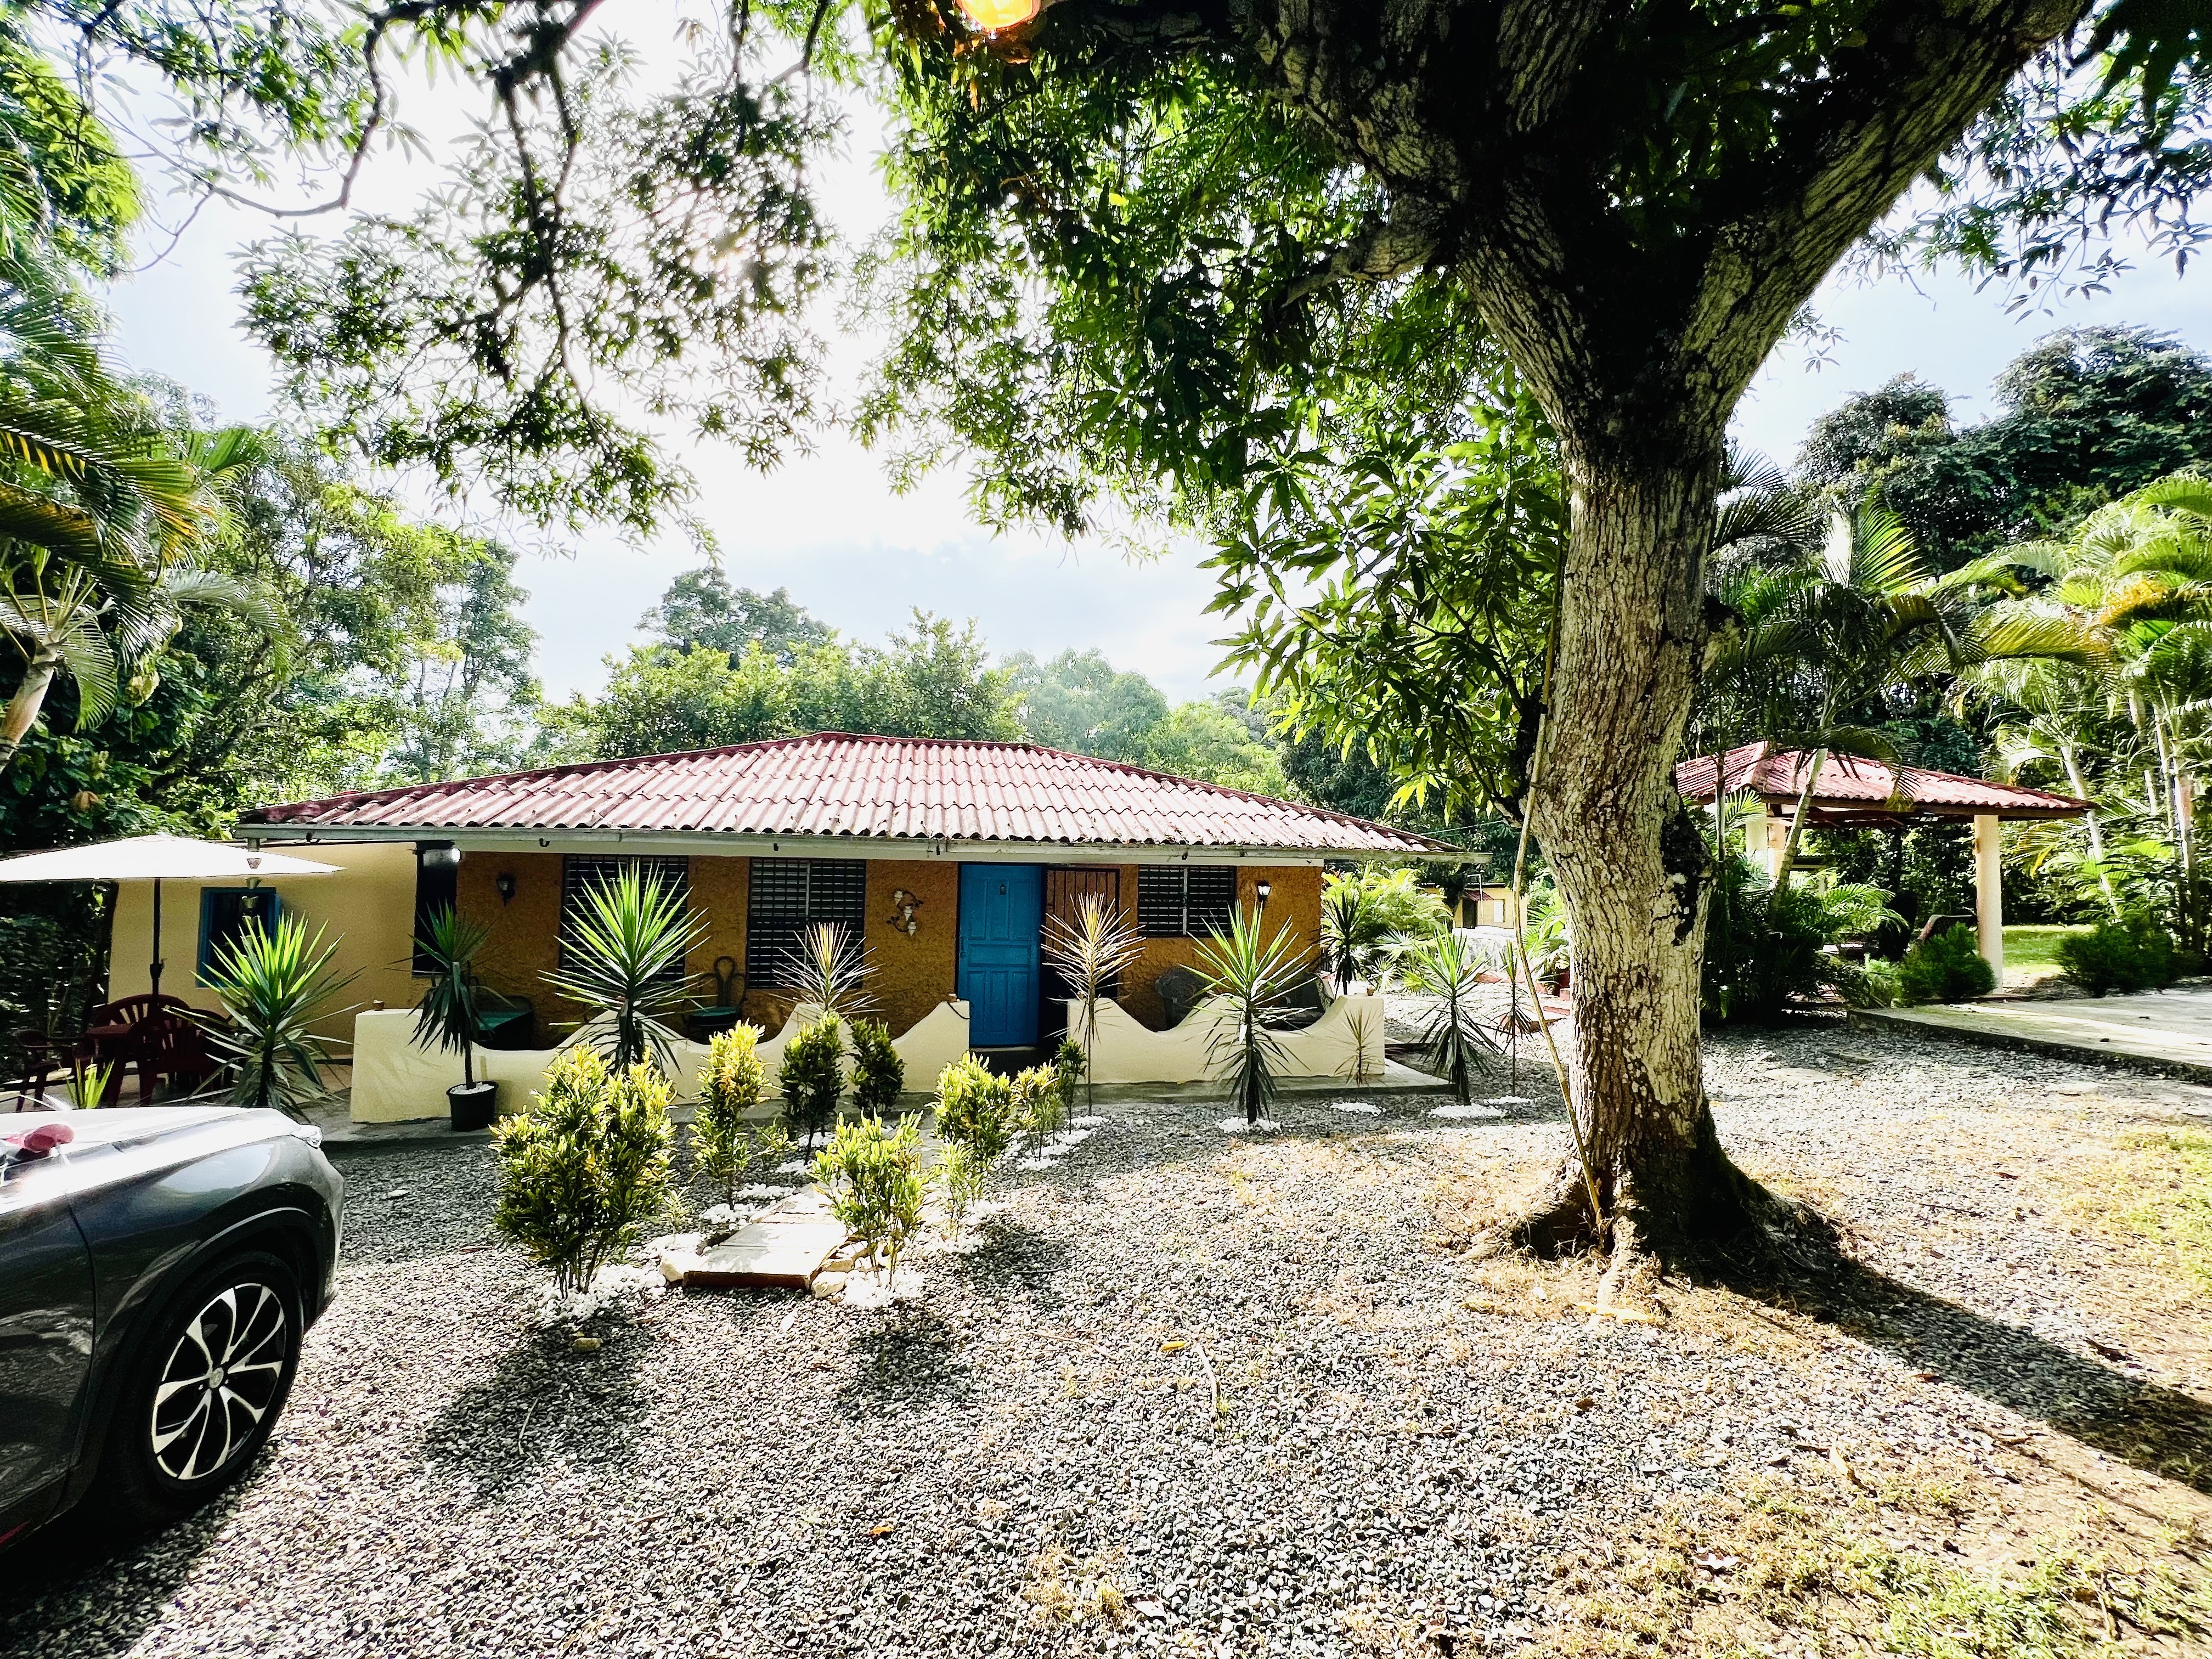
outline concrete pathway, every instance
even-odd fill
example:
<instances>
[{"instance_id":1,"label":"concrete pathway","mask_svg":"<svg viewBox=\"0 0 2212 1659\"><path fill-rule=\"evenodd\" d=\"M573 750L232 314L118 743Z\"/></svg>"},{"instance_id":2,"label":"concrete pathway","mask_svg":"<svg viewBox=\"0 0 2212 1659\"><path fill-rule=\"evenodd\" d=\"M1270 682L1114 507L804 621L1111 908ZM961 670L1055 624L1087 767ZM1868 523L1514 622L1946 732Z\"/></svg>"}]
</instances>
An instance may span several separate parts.
<instances>
[{"instance_id":1,"label":"concrete pathway","mask_svg":"<svg viewBox=\"0 0 2212 1659\"><path fill-rule=\"evenodd\" d=\"M700 1288L810 1288L825 1263L842 1251L848 1240L847 1228L830 1213L827 1196L811 1186L773 1205L718 1243L702 1247L696 1236L664 1248L659 1264L669 1281Z\"/></svg>"},{"instance_id":2,"label":"concrete pathway","mask_svg":"<svg viewBox=\"0 0 2212 1659\"><path fill-rule=\"evenodd\" d=\"M2212 1080L2212 986L2193 985L2185 988L2098 998L1987 1002L1853 1012L1854 1022L1873 1030L1901 1028L1981 1043Z\"/></svg>"}]
</instances>

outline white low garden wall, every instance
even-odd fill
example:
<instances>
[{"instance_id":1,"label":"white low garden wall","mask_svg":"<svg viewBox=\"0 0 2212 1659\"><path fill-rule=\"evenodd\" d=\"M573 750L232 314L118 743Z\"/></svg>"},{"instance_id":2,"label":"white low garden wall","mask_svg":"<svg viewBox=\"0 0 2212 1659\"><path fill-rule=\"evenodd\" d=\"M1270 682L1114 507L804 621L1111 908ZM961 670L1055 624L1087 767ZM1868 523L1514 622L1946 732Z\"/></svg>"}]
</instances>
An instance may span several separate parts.
<instances>
[{"instance_id":1,"label":"white low garden wall","mask_svg":"<svg viewBox=\"0 0 2212 1659\"><path fill-rule=\"evenodd\" d=\"M1206 1080L1214 1070L1210 1062L1216 1031L1230 1017L1200 1004L1176 1028L1157 1032L1139 1024L1115 1002L1101 1001L1092 1056L1093 1077L1100 1083L1194 1083ZM1288 1059L1286 1075L1308 1078L1379 1079L1384 1075L1383 1001L1380 995L1367 990L1336 997L1319 1020L1309 1027L1274 1034Z\"/></svg>"},{"instance_id":2,"label":"white low garden wall","mask_svg":"<svg viewBox=\"0 0 2212 1659\"><path fill-rule=\"evenodd\" d=\"M365 1011L356 1017L350 1115L355 1122L393 1122L445 1116L447 1111L445 1090L463 1081L462 1059L457 1053L425 1050L412 1041L416 1014L410 1010ZM967 1053L969 1012L965 1002L946 1001L893 1042L905 1065L909 1088L929 1090L944 1067ZM540 1086L560 1048L477 1049L475 1074L501 1083L500 1110L517 1111ZM819 1012L816 1007L801 1004L775 1036L762 1039L757 1049L769 1074L771 1101L762 1109L763 1116L774 1109L775 1075L786 1042ZM698 1073L708 1054L707 1046L680 1039L674 1044L675 1092L679 1100L696 1097Z\"/></svg>"},{"instance_id":3,"label":"white low garden wall","mask_svg":"<svg viewBox=\"0 0 2212 1659\"><path fill-rule=\"evenodd\" d=\"M416 1015L410 1010L377 1010L356 1016L350 1115L356 1123L394 1122L445 1116L447 1089L463 1081L459 1054L423 1049L411 1040ZM1111 1000L1101 1001L1092 1072L1100 1083L1193 1083L1206 1079L1214 1030L1222 1018L1200 1006L1171 1031L1151 1031ZM1355 1079L1384 1075L1382 998L1370 991L1335 997L1320 1020L1305 1030L1278 1032L1292 1076ZM969 1006L948 999L895 1041L910 1091L931 1091L940 1072L968 1052ZM539 1088L559 1049L479 1049L475 1055L476 1075L501 1083L500 1109L514 1112ZM757 1049L770 1079L763 1115L775 1109L773 1083L783 1047L819 1010L802 1004L775 1036L762 1039ZM706 1046L680 1040L674 1046L678 1098L694 1098Z\"/></svg>"}]
</instances>

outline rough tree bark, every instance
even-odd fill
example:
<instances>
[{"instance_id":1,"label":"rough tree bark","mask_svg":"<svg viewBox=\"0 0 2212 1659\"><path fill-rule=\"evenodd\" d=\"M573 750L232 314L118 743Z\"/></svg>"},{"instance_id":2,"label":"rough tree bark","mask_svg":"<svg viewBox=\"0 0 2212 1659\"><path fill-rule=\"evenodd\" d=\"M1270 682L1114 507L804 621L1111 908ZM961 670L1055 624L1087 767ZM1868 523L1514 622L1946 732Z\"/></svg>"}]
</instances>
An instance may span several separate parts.
<instances>
[{"instance_id":1,"label":"rough tree bark","mask_svg":"<svg viewBox=\"0 0 2212 1659\"><path fill-rule=\"evenodd\" d=\"M1388 191L1388 216L1316 264L1308 283L1384 278L1420 266L1451 271L1541 403L1564 447L1574 498L1543 774L1532 815L1572 917L1577 1036L1571 1079L1620 1262L1692 1252L1782 1207L1734 1169L1719 1145L1700 1080L1699 962L1711 858L1672 781L1705 638L1702 580L1728 422L1738 398L1821 280L2034 55L2087 14L2087 0L1872 0L1818 69L1778 71L1771 140L1705 151L1697 174L1656 180L1633 161L1648 135L1621 131L1618 88L1644 92L1647 9L1608 0L1218 0L1139 5L1070 0L1112 28L1178 42L1212 32L1257 60L1275 91ZM1553 1191L1514 1231L1532 1243L1565 1244L1599 1235L1571 1152ZM1687 207L1656 206L1638 194L1680 189ZM1700 137L1660 133L1651 142L1697 150Z\"/></svg>"}]
</instances>

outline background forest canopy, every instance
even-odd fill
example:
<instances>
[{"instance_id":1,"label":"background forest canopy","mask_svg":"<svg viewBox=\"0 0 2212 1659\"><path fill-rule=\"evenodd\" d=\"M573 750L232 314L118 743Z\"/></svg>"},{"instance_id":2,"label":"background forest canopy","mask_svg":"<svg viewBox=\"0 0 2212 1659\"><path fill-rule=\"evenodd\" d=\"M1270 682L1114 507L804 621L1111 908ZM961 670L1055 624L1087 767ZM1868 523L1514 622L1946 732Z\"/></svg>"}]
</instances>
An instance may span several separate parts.
<instances>
[{"instance_id":1,"label":"background forest canopy","mask_svg":"<svg viewBox=\"0 0 2212 1659\"><path fill-rule=\"evenodd\" d=\"M180 532L146 556L173 599L102 590L63 615L48 592L64 552L15 581L14 690L50 675L0 789L0 845L51 845L165 824L216 832L250 802L588 757L746 740L817 728L1034 740L1425 826L1475 823L1516 795L1530 743L1565 506L1559 443L1528 390L1459 293L1422 261L1370 247L1376 269L1296 275L1314 247L1358 241L1373 200L1324 145L1167 49L1177 90L1146 92L1141 175L1076 112L1009 104L998 127L973 124L969 83L1036 93L1022 53L972 58L940 85L898 52L945 26L840 7L768 9L726 61L710 43L672 87L586 22L591 7L441 5L397 15L304 9L270 32L246 9L46 3L0 6L0 148L6 155L8 351L27 431L54 415L59 374L106 424L113 497L155 460L168 464ZM624 424L570 372L574 360L766 465L822 416L810 307L842 274L805 171L859 95L884 101L905 216L896 235L848 263L894 325L892 347L854 422L903 476L971 451L978 514L1088 528L1109 494L1212 541L1231 660L1261 688L1177 705L1093 652L992 660L975 631L925 614L879 647L843 640L787 597L750 593L712 566L677 581L599 693L548 707L538 696L512 548L433 522L352 469L484 487L505 511L544 528L682 520L691 483L650 431ZM1943 390L1909 378L1849 400L1818 424L1765 511L1888 511L1939 574L2027 536L2057 537L2128 489L2204 460L2210 377L2200 352L2136 331L2057 333L2005 372L1990 420L1954 423ZM361 214L266 240L246 261L246 327L276 362L297 429L225 437L187 390L131 380L99 359L99 290L125 267L151 187L263 197L291 168L334 204L403 117L393 65L407 49L473 76L528 35L484 127L447 157L455 185L410 215ZM2151 250L2185 261L2198 234L2189 194L2205 161L2203 64L2122 22L2048 53L1974 131L1932 214L1883 229L1873 251L1900 263L1936 251L2004 273L2094 282L2089 204L2032 166L2034 136L2063 114L2100 166L2131 157L2134 224ZM1911 757L1971 770L1998 761L2006 714L1923 678L1856 712ZM1053 334L1014 322L1028 276L1086 258L1120 262L1145 318L1081 313L1083 293L1049 283ZM1037 163L1016 225L926 157L997 143ZM1274 243L1231 234L1183 267L1172 237L1228 214L1261 178L1289 208ZM8 465L21 495L97 514L99 489L27 447ZM1110 232L1049 211L1115 177L1130 185ZM598 257L532 263L549 215ZM150 86L194 117L160 138L144 119ZM511 242L468 229L520 214ZM1430 719L1376 723L1372 710L1407 705ZM532 197L563 156L560 198ZM138 76L126 97L87 70Z\"/></svg>"}]
</instances>

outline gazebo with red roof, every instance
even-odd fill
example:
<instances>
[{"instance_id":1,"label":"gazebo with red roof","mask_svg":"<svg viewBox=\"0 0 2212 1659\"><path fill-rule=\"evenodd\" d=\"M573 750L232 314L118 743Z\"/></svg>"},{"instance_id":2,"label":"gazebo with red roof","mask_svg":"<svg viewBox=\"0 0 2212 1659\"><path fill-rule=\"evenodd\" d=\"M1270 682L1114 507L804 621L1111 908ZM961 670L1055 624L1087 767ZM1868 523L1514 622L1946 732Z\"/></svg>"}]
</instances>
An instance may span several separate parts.
<instances>
[{"instance_id":1,"label":"gazebo with red roof","mask_svg":"<svg viewBox=\"0 0 2212 1659\"><path fill-rule=\"evenodd\" d=\"M2003 967L1998 825L2006 819L2077 818L2090 809L2087 801L2033 788L1832 752L1823 763L1808 808L1807 828L1903 830L1929 819L1971 819L1974 826L1977 921L1980 951L2001 977ZM1811 756L1804 750L1777 750L1769 740L1730 750L1718 763L1723 793L1755 797L1763 806L1759 829L1747 833L1747 849L1772 872L1802 793ZM1680 763L1676 769L1677 788L1692 802L1711 803L1715 794L1716 759L1704 756Z\"/></svg>"}]
</instances>

